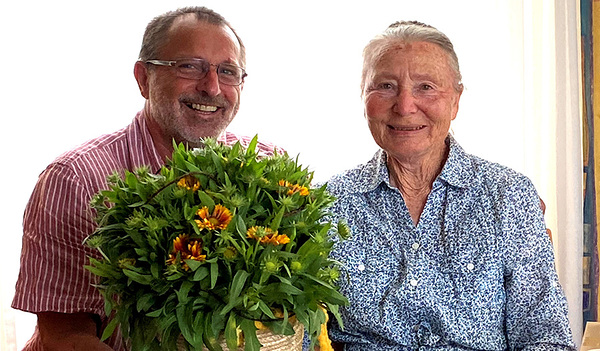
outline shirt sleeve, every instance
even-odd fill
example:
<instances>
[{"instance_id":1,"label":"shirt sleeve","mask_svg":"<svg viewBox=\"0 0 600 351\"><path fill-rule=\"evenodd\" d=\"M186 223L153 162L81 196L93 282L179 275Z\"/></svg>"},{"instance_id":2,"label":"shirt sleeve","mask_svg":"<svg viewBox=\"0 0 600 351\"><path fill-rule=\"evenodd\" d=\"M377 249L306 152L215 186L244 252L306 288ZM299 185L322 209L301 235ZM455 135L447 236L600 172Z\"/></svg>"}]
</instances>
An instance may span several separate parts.
<instances>
[{"instance_id":1,"label":"shirt sleeve","mask_svg":"<svg viewBox=\"0 0 600 351\"><path fill-rule=\"evenodd\" d=\"M89 263L88 256L97 256L93 250L83 245L83 241L95 229L94 217L89 205L92 194L84 185L78 175L70 168L64 165L56 163L49 166L40 176L25 211L23 226L23 242L21 258L21 268L12 307L33 313L48 311L64 313L86 312L103 315L103 299L93 286L93 277L83 266Z\"/></svg>"},{"instance_id":2,"label":"shirt sleeve","mask_svg":"<svg viewBox=\"0 0 600 351\"><path fill-rule=\"evenodd\" d=\"M509 349L524 350L575 350L573 343L567 313L567 303L555 270L553 249L546 231L539 198L531 182L525 177L506 193L502 200L503 206L502 226L504 242L506 302L506 330Z\"/></svg>"}]
</instances>

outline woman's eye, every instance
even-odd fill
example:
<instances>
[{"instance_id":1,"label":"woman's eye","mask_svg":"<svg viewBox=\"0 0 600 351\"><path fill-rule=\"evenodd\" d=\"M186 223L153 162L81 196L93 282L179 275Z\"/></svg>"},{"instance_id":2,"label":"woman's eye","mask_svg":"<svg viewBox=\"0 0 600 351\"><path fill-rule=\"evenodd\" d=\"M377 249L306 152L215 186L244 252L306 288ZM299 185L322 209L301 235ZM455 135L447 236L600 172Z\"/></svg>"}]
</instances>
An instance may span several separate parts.
<instances>
[{"instance_id":1,"label":"woman's eye","mask_svg":"<svg viewBox=\"0 0 600 351\"><path fill-rule=\"evenodd\" d=\"M382 90L390 90L394 88L393 84L389 83L380 83L377 87Z\"/></svg>"},{"instance_id":2,"label":"woman's eye","mask_svg":"<svg viewBox=\"0 0 600 351\"><path fill-rule=\"evenodd\" d=\"M421 87L421 89L426 91L431 90L433 90L433 87L431 85L427 84L422 84Z\"/></svg>"}]
</instances>

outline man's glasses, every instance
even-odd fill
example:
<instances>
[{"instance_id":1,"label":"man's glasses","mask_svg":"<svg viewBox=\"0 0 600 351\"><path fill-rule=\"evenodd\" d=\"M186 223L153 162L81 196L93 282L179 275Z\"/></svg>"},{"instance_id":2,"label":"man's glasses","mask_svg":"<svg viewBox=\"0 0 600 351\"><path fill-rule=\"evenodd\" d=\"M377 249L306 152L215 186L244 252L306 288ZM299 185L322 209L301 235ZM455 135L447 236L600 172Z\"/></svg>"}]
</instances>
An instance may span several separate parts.
<instances>
[{"instance_id":1,"label":"man's glasses","mask_svg":"<svg viewBox=\"0 0 600 351\"><path fill-rule=\"evenodd\" d=\"M171 61L165 60L158 60L154 59L145 61L145 63L161 66L167 66L175 68L176 76L187 79L200 79L205 78L211 67L215 65L219 83L232 86L239 86L247 75L244 69L233 64L223 63L216 65L210 63L205 60L196 58L190 58Z\"/></svg>"}]
</instances>

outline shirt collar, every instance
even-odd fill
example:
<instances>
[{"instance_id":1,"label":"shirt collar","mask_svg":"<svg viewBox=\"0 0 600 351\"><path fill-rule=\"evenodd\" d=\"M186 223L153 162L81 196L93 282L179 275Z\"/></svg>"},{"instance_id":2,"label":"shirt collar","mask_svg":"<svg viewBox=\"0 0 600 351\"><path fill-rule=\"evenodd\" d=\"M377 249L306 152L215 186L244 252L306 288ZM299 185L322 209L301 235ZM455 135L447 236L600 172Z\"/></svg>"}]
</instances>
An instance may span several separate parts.
<instances>
[{"instance_id":1,"label":"shirt collar","mask_svg":"<svg viewBox=\"0 0 600 351\"><path fill-rule=\"evenodd\" d=\"M157 172L161 168L164 163L156 148L147 124L147 117L145 113L145 109L143 109L137 113L134 120L135 128L135 136L130 137L130 142L137 144L138 145L129 145L133 149L138 149L142 147L145 160L143 161L146 165L150 166L153 172Z\"/></svg>"},{"instance_id":2,"label":"shirt collar","mask_svg":"<svg viewBox=\"0 0 600 351\"><path fill-rule=\"evenodd\" d=\"M450 148L449 154L445 164L437 179L456 187L469 187L474 181L475 171L470 157L452 136L448 135L446 142ZM373 190L382 183L386 184L388 187L392 188L389 181L389 173L386 162L387 156L386 151L379 149L369 162L364 165L359 175L358 182L357 191L362 192L368 192Z\"/></svg>"}]
</instances>

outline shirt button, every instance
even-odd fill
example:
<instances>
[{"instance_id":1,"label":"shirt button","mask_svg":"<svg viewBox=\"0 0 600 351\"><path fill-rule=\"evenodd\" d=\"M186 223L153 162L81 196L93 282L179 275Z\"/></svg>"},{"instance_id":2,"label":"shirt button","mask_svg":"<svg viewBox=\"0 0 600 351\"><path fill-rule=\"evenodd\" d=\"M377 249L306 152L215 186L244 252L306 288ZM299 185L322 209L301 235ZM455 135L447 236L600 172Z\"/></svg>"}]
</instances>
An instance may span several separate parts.
<instances>
[{"instance_id":1,"label":"shirt button","mask_svg":"<svg viewBox=\"0 0 600 351\"><path fill-rule=\"evenodd\" d=\"M365 270L365 266L363 264L359 264L358 267L357 267L359 271L363 271Z\"/></svg>"},{"instance_id":2,"label":"shirt button","mask_svg":"<svg viewBox=\"0 0 600 351\"><path fill-rule=\"evenodd\" d=\"M416 287L418 285L418 281L415 279L411 279L410 281L410 285L414 287Z\"/></svg>"},{"instance_id":3,"label":"shirt button","mask_svg":"<svg viewBox=\"0 0 600 351\"><path fill-rule=\"evenodd\" d=\"M467 265L467 269L471 271L472 270L474 269L474 264L472 263L468 263Z\"/></svg>"},{"instance_id":4,"label":"shirt button","mask_svg":"<svg viewBox=\"0 0 600 351\"><path fill-rule=\"evenodd\" d=\"M418 250L420 246L419 243L415 243L417 242L413 243L411 247L412 247L413 250Z\"/></svg>"}]
</instances>

